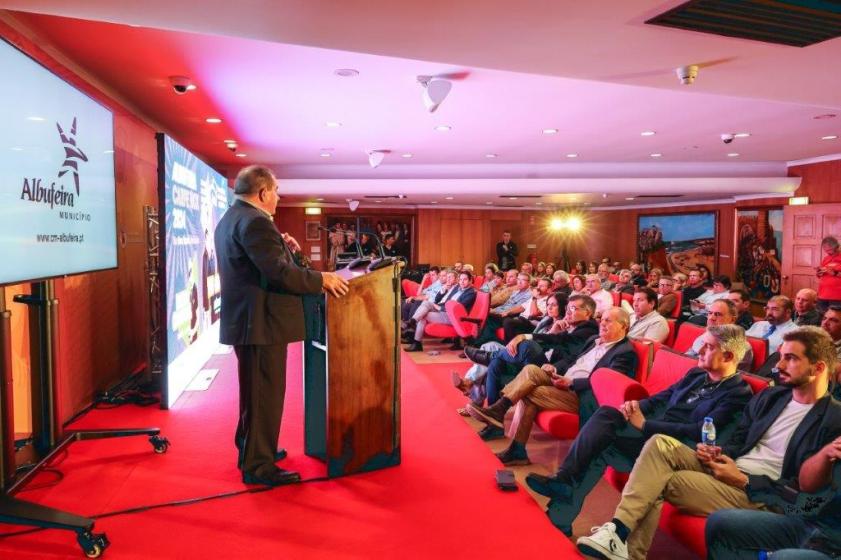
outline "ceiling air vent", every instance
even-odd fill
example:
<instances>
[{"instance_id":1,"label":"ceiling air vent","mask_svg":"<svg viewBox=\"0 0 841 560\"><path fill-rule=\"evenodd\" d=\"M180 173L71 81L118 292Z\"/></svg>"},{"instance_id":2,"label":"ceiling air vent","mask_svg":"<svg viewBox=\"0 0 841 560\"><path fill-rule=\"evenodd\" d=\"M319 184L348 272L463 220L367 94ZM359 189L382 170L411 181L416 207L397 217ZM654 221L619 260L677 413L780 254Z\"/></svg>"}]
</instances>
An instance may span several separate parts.
<instances>
[{"instance_id":1,"label":"ceiling air vent","mask_svg":"<svg viewBox=\"0 0 841 560\"><path fill-rule=\"evenodd\" d=\"M802 0L692 0L646 21L649 24L776 44L803 47L841 36L841 2Z\"/></svg>"}]
</instances>

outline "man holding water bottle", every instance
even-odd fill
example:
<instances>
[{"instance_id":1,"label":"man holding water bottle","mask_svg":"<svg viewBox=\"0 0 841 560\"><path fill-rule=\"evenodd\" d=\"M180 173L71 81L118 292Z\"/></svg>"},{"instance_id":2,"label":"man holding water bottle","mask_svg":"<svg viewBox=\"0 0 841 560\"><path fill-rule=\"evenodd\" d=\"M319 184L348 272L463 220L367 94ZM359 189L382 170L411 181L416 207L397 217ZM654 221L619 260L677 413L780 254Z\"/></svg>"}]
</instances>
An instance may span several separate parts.
<instances>
[{"instance_id":1,"label":"man holding water bottle","mask_svg":"<svg viewBox=\"0 0 841 560\"><path fill-rule=\"evenodd\" d=\"M623 473L631 470L647 439L655 434L667 434L691 446L699 441L703 430L711 430L713 421L723 427L735 420L752 396L750 388L738 372L737 366L748 346L743 329L735 325L712 326L704 334L697 366L690 369L684 377L668 388L644 400L626 402L619 409L602 405L581 429L561 467L555 475L550 477L532 473L527 476L526 482L534 491L551 498L547 512L554 525L567 535L572 534L572 523L579 513L585 498L597 483L608 464Z\"/></svg>"},{"instance_id":2,"label":"man holding water bottle","mask_svg":"<svg viewBox=\"0 0 841 560\"><path fill-rule=\"evenodd\" d=\"M663 499L667 500L685 513L703 516L724 508L764 510L764 504L750 501L751 485L767 485L771 480L781 485L797 487L797 477L804 462L841 434L841 405L829 395L829 380L837 361L835 347L829 335L818 327L802 327L784 334L778 366L781 385L763 390L752 398L732 438L722 447L699 443L694 450L672 437L658 434L649 439L636 462L612 520L595 529L591 536L578 539L578 549L594 557L612 559L644 559L658 525Z\"/></svg>"}]
</instances>

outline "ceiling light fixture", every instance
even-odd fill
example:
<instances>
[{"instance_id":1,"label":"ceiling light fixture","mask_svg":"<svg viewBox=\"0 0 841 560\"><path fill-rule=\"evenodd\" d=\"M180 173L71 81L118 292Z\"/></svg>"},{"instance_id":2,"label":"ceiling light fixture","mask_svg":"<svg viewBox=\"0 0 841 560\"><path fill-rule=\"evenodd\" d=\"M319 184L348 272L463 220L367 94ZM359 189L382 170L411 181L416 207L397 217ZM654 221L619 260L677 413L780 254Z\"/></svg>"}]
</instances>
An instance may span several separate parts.
<instances>
[{"instance_id":1,"label":"ceiling light fixture","mask_svg":"<svg viewBox=\"0 0 841 560\"><path fill-rule=\"evenodd\" d=\"M489 159L493 159L497 157L497 154L493 153L487 153L489 154L485 154L485 157Z\"/></svg>"},{"instance_id":2,"label":"ceiling light fixture","mask_svg":"<svg viewBox=\"0 0 841 560\"><path fill-rule=\"evenodd\" d=\"M682 85L689 85L693 84L697 77L699 69L698 65L688 65L686 66L682 66L676 69L676 74L679 80Z\"/></svg>"},{"instance_id":3,"label":"ceiling light fixture","mask_svg":"<svg viewBox=\"0 0 841 560\"><path fill-rule=\"evenodd\" d=\"M576 153L569 153L565 155L567 156L565 157L570 158L577 158L578 156L578 154Z\"/></svg>"},{"instance_id":4,"label":"ceiling light fixture","mask_svg":"<svg viewBox=\"0 0 841 560\"><path fill-rule=\"evenodd\" d=\"M236 145L237 143L237 141L232 139L228 139L223 141L226 144L232 144Z\"/></svg>"},{"instance_id":5,"label":"ceiling light fixture","mask_svg":"<svg viewBox=\"0 0 841 560\"><path fill-rule=\"evenodd\" d=\"M328 128L338 128L342 126L342 122L333 121L329 121L324 124Z\"/></svg>"},{"instance_id":6,"label":"ceiling light fixture","mask_svg":"<svg viewBox=\"0 0 841 560\"><path fill-rule=\"evenodd\" d=\"M412 158L413 156L413 154L411 153L405 153L400 157L407 158Z\"/></svg>"},{"instance_id":7,"label":"ceiling light fixture","mask_svg":"<svg viewBox=\"0 0 841 560\"><path fill-rule=\"evenodd\" d=\"M647 130L649 131L644 131L640 133L641 136L646 137L650 136L654 136L656 133L655 131Z\"/></svg>"},{"instance_id":8,"label":"ceiling light fixture","mask_svg":"<svg viewBox=\"0 0 841 560\"><path fill-rule=\"evenodd\" d=\"M314 199L317 201L323 201L324 199L323 197L319 197L319 198Z\"/></svg>"},{"instance_id":9,"label":"ceiling light fixture","mask_svg":"<svg viewBox=\"0 0 841 560\"><path fill-rule=\"evenodd\" d=\"M334 74L341 77L355 77L359 75L359 71L355 69L346 68L344 69L338 69L334 70Z\"/></svg>"},{"instance_id":10,"label":"ceiling light fixture","mask_svg":"<svg viewBox=\"0 0 841 560\"><path fill-rule=\"evenodd\" d=\"M45 120L45 118L44 117L36 116L29 116L31 117L27 117L27 120L35 122L41 122Z\"/></svg>"},{"instance_id":11,"label":"ceiling light fixture","mask_svg":"<svg viewBox=\"0 0 841 560\"><path fill-rule=\"evenodd\" d=\"M741 155L738 153L732 152L727 154L727 157L737 157Z\"/></svg>"},{"instance_id":12,"label":"ceiling light fixture","mask_svg":"<svg viewBox=\"0 0 841 560\"><path fill-rule=\"evenodd\" d=\"M222 119L215 117L208 117L210 118L206 118L206 123L211 124L218 124L222 123Z\"/></svg>"},{"instance_id":13,"label":"ceiling light fixture","mask_svg":"<svg viewBox=\"0 0 841 560\"><path fill-rule=\"evenodd\" d=\"M449 93L452 87L452 82L446 79L433 76L423 75L419 75L416 80L423 88L422 100L427 110L431 113L435 112L440 105L445 99Z\"/></svg>"},{"instance_id":14,"label":"ceiling light fixture","mask_svg":"<svg viewBox=\"0 0 841 560\"><path fill-rule=\"evenodd\" d=\"M452 127L448 125L438 125L433 128L437 131L441 132L445 132L450 131Z\"/></svg>"},{"instance_id":15,"label":"ceiling light fixture","mask_svg":"<svg viewBox=\"0 0 841 560\"><path fill-rule=\"evenodd\" d=\"M321 152L320 155L320 157L324 158L328 158L331 157L331 153L327 152Z\"/></svg>"},{"instance_id":16,"label":"ceiling light fixture","mask_svg":"<svg viewBox=\"0 0 841 560\"><path fill-rule=\"evenodd\" d=\"M234 155L237 157L242 158L248 157L247 156L247 154L243 153L238 153Z\"/></svg>"},{"instance_id":17,"label":"ceiling light fixture","mask_svg":"<svg viewBox=\"0 0 841 560\"><path fill-rule=\"evenodd\" d=\"M741 133L737 133L733 136L736 138L744 138L749 137L752 135L750 133L744 132L739 132Z\"/></svg>"},{"instance_id":18,"label":"ceiling light fixture","mask_svg":"<svg viewBox=\"0 0 841 560\"><path fill-rule=\"evenodd\" d=\"M385 150L375 149L373 150L366 150L368 157L369 165L373 168L377 168L383 161L386 155L390 153L390 150Z\"/></svg>"},{"instance_id":19,"label":"ceiling light fixture","mask_svg":"<svg viewBox=\"0 0 841 560\"><path fill-rule=\"evenodd\" d=\"M825 140L833 140L838 139L838 135L826 135L828 136L824 136L820 139Z\"/></svg>"},{"instance_id":20,"label":"ceiling light fixture","mask_svg":"<svg viewBox=\"0 0 841 560\"><path fill-rule=\"evenodd\" d=\"M631 201L635 200L635 197L626 197L625 200L627 201Z\"/></svg>"},{"instance_id":21,"label":"ceiling light fixture","mask_svg":"<svg viewBox=\"0 0 841 560\"><path fill-rule=\"evenodd\" d=\"M455 198L452 196L448 196L444 198L447 200L452 200Z\"/></svg>"},{"instance_id":22,"label":"ceiling light fixture","mask_svg":"<svg viewBox=\"0 0 841 560\"><path fill-rule=\"evenodd\" d=\"M552 128L546 128L548 129L543 129L542 133L546 135L551 135L556 134L560 131L558 129Z\"/></svg>"},{"instance_id":23,"label":"ceiling light fixture","mask_svg":"<svg viewBox=\"0 0 841 560\"><path fill-rule=\"evenodd\" d=\"M435 201L431 201L430 204L436 204L439 202Z\"/></svg>"},{"instance_id":24,"label":"ceiling light fixture","mask_svg":"<svg viewBox=\"0 0 841 560\"><path fill-rule=\"evenodd\" d=\"M539 206L543 204L542 202L536 202L535 204Z\"/></svg>"},{"instance_id":25,"label":"ceiling light fixture","mask_svg":"<svg viewBox=\"0 0 841 560\"><path fill-rule=\"evenodd\" d=\"M485 205L493 205L493 202L489 201L485 203L487 204Z\"/></svg>"},{"instance_id":26,"label":"ceiling light fixture","mask_svg":"<svg viewBox=\"0 0 841 560\"><path fill-rule=\"evenodd\" d=\"M519 198L515 196L510 196L509 198L508 196L509 200L516 200Z\"/></svg>"},{"instance_id":27,"label":"ceiling light fixture","mask_svg":"<svg viewBox=\"0 0 841 560\"><path fill-rule=\"evenodd\" d=\"M661 153L652 153L651 152L650 157L654 158L658 158L662 157L663 154Z\"/></svg>"}]
</instances>

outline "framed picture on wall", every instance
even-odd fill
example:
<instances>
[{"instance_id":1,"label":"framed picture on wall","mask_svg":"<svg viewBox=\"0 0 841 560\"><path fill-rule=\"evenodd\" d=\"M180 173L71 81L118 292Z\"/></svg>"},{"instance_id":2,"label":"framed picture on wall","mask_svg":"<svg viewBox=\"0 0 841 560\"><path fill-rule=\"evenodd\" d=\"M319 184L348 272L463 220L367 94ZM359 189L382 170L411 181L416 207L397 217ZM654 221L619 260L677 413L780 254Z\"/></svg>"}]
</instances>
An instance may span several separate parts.
<instances>
[{"instance_id":1,"label":"framed picture on wall","mask_svg":"<svg viewBox=\"0 0 841 560\"><path fill-rule=\"evenodd\" d=\"M717 236L717 211L711 212L651 215L640 215L638 221L638 251L639 261L648 269L659 268L669 275L679 272L685 273L694 268L700 269L706 278L716 274Z\"/></svg>"},{"instance_id":2,"label":"framed picture on wall","mask_svg":"<svg viewBox=\"0 0 841 560\"><path fill-rule=\"evenodd\" d=\"M315 221L306 221L305 224L305 241L321 241L321 231L319 228L321 222Z\"/></svg>"},{"instance_id":3,"label":"framed picture on wall","mask_svg":"<svg viewBox=\"0 0 841 560\"><path fill-rule=\"evenodd\" d=\"M391 245L396 254L410 264L413 263L414 215L393 215L379 214L375 215L356 214L352 215L328 215L326 227L332 231L327 237L327 256L328 270L333 270L349 258L354 258L359 254L378 257L380 253L380 245ZM393 241L388 241L389 236Z\"/></svg>"},{"instance_id":4,"label":"framed picture on wall","mask_svg":"<svg viewBox=\"0 0 841 560\"><path fill-rule=\"evenodd\" d=\"M735 280L744 283L744 287L750 294L752 301L765 302L771 297L780 293L781 283L781 276L783 212L782 208L758 208L756 209L736 209L736 230L734 238L736 259Z\"/></svg>"}]
</instances>

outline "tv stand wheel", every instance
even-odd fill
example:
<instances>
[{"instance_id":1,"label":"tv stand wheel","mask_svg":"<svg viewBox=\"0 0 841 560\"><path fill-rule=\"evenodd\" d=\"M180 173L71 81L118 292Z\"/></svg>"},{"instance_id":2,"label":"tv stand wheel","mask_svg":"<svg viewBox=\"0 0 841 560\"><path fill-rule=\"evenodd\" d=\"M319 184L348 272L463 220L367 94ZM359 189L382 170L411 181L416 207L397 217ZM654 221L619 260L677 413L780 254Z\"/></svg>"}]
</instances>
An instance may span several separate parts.
<instances>
[{"instance_id":1,"label":"tv stand wheel","mask_svg":"<svg viewBox=\"0 0 841 560\"><path fill-rule=\"evenodd\" d=\"M170 445L169 441L166 437L156 436L158 435L149 437L149 441L152 445L155 453L160 454L166 453Z\"/></svg>"},{"instance_id":2,"label":"tv stand wheel","mask_svg":"<svg viewBox=\"0 0 841 560\"><path fill-rule=\"evenodd\" d=\"M104 533L97 534L86 531L77 535L77 541L86 557L91 558L97 558L101 556L106 548L111 544Z\"/></svg>"}]
</instances>

